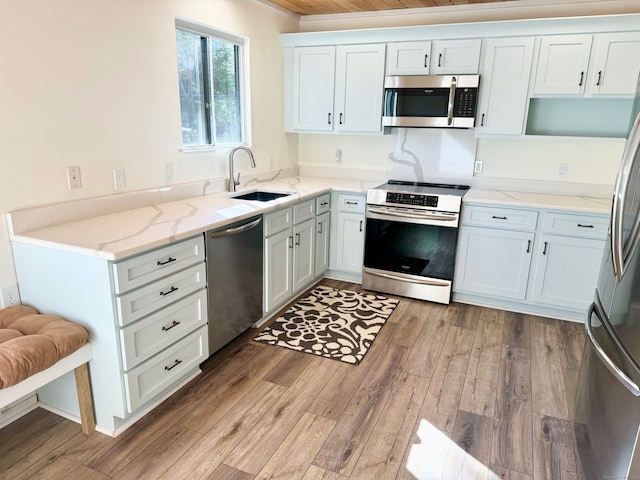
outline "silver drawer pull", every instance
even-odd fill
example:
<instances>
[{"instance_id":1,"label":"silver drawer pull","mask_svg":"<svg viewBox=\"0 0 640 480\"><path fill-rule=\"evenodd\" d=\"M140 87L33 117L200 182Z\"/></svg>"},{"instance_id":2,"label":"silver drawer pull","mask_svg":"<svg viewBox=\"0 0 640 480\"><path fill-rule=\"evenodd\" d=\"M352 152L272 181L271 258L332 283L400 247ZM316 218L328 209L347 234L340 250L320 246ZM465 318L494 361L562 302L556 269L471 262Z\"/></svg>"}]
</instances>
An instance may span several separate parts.
<instances>
[{"instance_id":1,"label":"silver drawer pull","mask_svg":"<svg viewBox=\"0 0 640 480\"><path fill-rule=\"evenodd\" d=\"M170 366L166 366L163 368L167 371L169 371L171 370L177 366L182 363L182 360L176 359L174 362L174 364Z\"/></svg>"},{"instance_id":2,"label":"silver drawer pull","mask_svg":"<svg viewBox=\"0 0 640 480\"><path fill-rule=\"evenodd\" d=\"M583 228L594 228L594 226L593 225L577 224L578 227Z\"/></svg>"},{"instance_id":3,"label":"silver drawer pull","mask_svg":"<svg viewBox=\"0 0 640 480\"><path fill-rule=\"evenodd\" d=\"M168 331L182 323L175 320L174 319L172 323L169 327L165 326L162 327L162 331Z\"/></svg>"},{"instance_id":4,"label":"silver drawer pull","mask_svg":"<svg viewBox=\"0 0 640 480\"><path fill-rule=\"evenodd\" d=\"M507 220L507 217L505 216L492 216L492 219L505 220Z\"/></svg>"},{"instance_id":5,"label":"silver drawer pull","mask_svg":"<svg viewBox=\"0 0 640 480\"><path fill-rule=\"evenodd\" d=\"M325 206L329 205L329 202L321 202L321 206Z\"/></svg>"},{"instance_id":6,"label":"silver drawer pull","mask_svg":"<svg viewBox=\"0 0 640 480\"><path fill-rule=\"evenodd\" d=\"M169 291L166 292L160 291L160 295L162 296L165 296L170 294L178 290L180 288L173 286L172 286Z\"/></svg>"},{"instance_id":7,"label":"silver drawer pull","mask_svg":"<svg viewBox=\"0 0 640 480\"><path fill-rule=\"evenodd\" d=\"M169 257L167 261L161 262L162 261L157 261L157 265L160 266L166 265L168 264L176 261L176 258Z\"/></svg>"}]
</instances>

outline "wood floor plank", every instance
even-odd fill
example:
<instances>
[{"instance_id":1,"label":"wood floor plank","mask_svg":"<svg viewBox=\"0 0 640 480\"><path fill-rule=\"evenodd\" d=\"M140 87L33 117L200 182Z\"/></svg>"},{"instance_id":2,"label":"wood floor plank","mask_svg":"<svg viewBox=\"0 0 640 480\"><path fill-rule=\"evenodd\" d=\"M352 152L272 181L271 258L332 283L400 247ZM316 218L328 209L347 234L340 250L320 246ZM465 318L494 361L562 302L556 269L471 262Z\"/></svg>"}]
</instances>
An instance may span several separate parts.
<instances>
[{"instance_id":1,"label":"wood floor plank","mask_svg":"<svg viewBox=\"0 0 640 480\"><path fill-rule=\"evenodd\" d=\"M481 310L480 320L490 323L498 323L504 325L506 315L508 312L504 310L500 310L496 309L483 307Z\"/></svg>"},{"instance_id":2,"label":"wood floor plank","mask_svg":"<svg viewBox=\"0 0 640 480\"><path fill-rule=\"evenodd\" d=\"M476 306L467 304L453 303L447 311L447 315L452 315L452 324L457 327L469 329L475 331L481 314L482 309Z\"/></svg>"},{"instance_id":3,"label":"wood floor plank","mask_svg":"<svg viewBox=\"0 0 640 480\"><path fill-rule=\"evenodd\" d=\"M433 376L437 364L444 344L451 326L450 319L445 318L446 308L438 306L431 305L426 316L424 326L417 335L415 343L409 352L404 366L404 370L409 373L429 378Z\"/></svg>"},{"instance_id":4,"label":"wood floor plank","mask_svg":"<svg viewBox=\"0 0 640 480\"><path fill-rule=\"evenodd\" d=\"M350 478L324 469L315 465L311 465L302 479L303 480L346 480Z\"/></svg>"},{"instance_id":5,"label":"wood floor plank","mask_svg":"<svg viewBox=\"0 0 640 480\"><path fill-rule=\"evenodd\" d=\"M55 480L64 479L69 473L77 467L78 465L62 457L61 452L57 452L49 458L43 459L30 467L17 476L9 476L5 477L14 480Z\"/></svg>"},{"instance_id":6,"label":"wood floor plank","mask_svg":"<svg viewBox=\"0 0 640 480\"><path fill-rule=\"evenodd\" d=\"M534 480L545 480L549 479L560 480L568 479L573 480L578 479L578 472L573 444L572 429L571 422L565 420L534 414L534 466Z\"/></svg>"},{"instance_id":7,"label":"wood floor plank","mask_svg":"<svg viewBox=\"0 0 640 480\"><path fill-rule=\"evenodd\" d=\"M569 413L562 366L562 355L556 322L546 324L537 317L533 317L530 327L532 332L531 353L532 411L539 414L564 419L569 419Z\"/></svg>"},{"instance_id":8,"label":"wood floor plank","mask_svg":"<svg viewBox=\"0 0 640 480\"><path fill-rule=\"evenodd\" d=\"M107 480L112 478L107 476L89 468L83 465L79 465L72 470L68 475L64 477L64 480Z\"/></svg>"},{"instance_id":9,"label":"wood floor plank","mask_svg":"<svg viewBox=\"0 0 640 480\"><path fill-rule=\"evenodd\" d=\"M564 369L563 372L564 383L568 410L568 415L570 420L574 420L575 406L575 398L578 384L579 376L579 372L574 370Z\"/></svg>"},{"instance_id":10,"label":"wood floor plank","mask_svg":"<svg viewBox=\"0 0 640 480\"><path fill-rule=\"evenodd\" d=\"M492 418L495 413L496 395L502 347L503 325L499 323L480 320L477 328L466 378L460 402L460 409L468 412L486 416Z\"/></svg>"},{"instance_id":11,"label":"wood floor plank","mask_svg":"<svg viewBox=\"0 0 640 480\"><path fill-rule=\"evenodd\" d=\"M324 387L337 368L339 362L332 360L320 358L315 359L300 376L257 422L254 427L241 441L224 461L224 463L239 470L255 475L261 470L307 410L319 393Z\"/></svg>"},{"instance_id":12,"label":"wood floor plank","mask_svg":"<svg viewBox=\"0 0 640 480\"><path fill-rule=\"evenodd\" d=\"M494 472L498 479L503 480L533 480L532 476L519 472L507 469L501 466L491 465L490 468L492 472Z\"/></svg>"},{"instance_id":13,"label":"wood floor plank","mask_svg":"<svg viewBox=\"0 0 640 480\"><path fill-rule=\"evenodd\" d=\"M430 307L425 307L424 302L415 301L413 300L403 299L396 308L392 317L398 325L390 341L395 344L404 346L411 347L415 344L419 333L424 326Z\"/></svg>"},{"instance_id":14,"label":"wood floor plank","mask_svg":"<svg viewBox=\"0 0 640 480\"><path fill-rule=\"evenodd\" d=\"M222 464L209 476L208 475L207 480L252 480L254 476L245 472L235 469L226 465Z\"/></svg>"},{"instance_id":15,"label":"wood floor plank","mask_svg":"<svg viewBox=\"0 0 640 480\"><path fill-rule=\"evenodd\" d=\"M470 360L475 335L475 331L454 326L451 326L443 346L440 357L435 369L421 412L421 417L427 420L438 429L447 434L452 432L461 397Z\"/></svg>"},{"instance_id":16,"label":"wood floor plank","mask_svg":"<svg viewBox=\"0 0 640 480\"><path fill-rule=\"evenodd\" d=\"M223 461L240 441L244 438L267 413L271 407L286 391L286 387L268 382L262 381L255 386L251 391L210 430L174 463L161 478L161 480L202 480L207 478L216 471Z\"/></svg>"},{"instance_id":17,"label":"wood floor plank","mask_svg":"<svg viewBox=\"0 0 640 480\"><path fill-rule=\"evenodd\" d=\"M300 355L300 353L292 350L285 351L285 354L282 358L263 378L263 380L281 385L287 387L291 385L314 359L311 355Z\"/></svg>"},{"instance_id":18,"label":"wood floor plank","mask_svg":"<svg viewBox=\"0 0 640 480\"><path fill-rule=\"evenodd\" d=\"M35 443L30 441L31 437L42 430L49 430L53 426L64 420L61 417L41 408L36 408L27 415L20 418L8 425L0 429L0 456L4 457L7 452L11 450L16 451L20 444L30 445Z\"/></svg>"},{"instance_id":19,"label":"wood floor plank","mask_svg":"<svg viewBox=\"0 0 640 480\"><path fill-rule=\"evenodd\" d=\"M531 364L530 353L528 349L503 345L503 349L498 384L496 412L494 420L494 427L492 445L492 464L529 475L533 475L531 388Z\"/></svg>"},{"instance_id":20,"label":"wood floor plank","mask_svg":"<svg viewBox=\"0 0 640 480\"><path fill-rule=\"evenodd\" d=\"M504 321L503 344L515 347L530 349L531 343L530 324L525 315L518 313L510 312L506 312Z\"/></svg>"},{"instance_id":21,"label":"wood floor plank","mask_svg":"<svg viewBox=\"0 0 640 480\"><path fill-rule=\"evenodd\" d=\"M562 351L562 356L563 368L578 371L581 364L586 338L584 324L582 323L558 320L557 324L560 342L563 346Z\"/></svg>"},{"instance_id":22,"label":"wood floor plank","mask_svg":"<svg viewBox=\"0 0 640 480\"><path fill-rule=\"evenodd\" d=\"M274 478L285 480L297 480L303 477L324 442L335 425L335 421L308 413L305 413L271 458L255 478L259 480L268 480Z\"/></svg>"},{"instance_id":23,"label":"wood floor plank","mask_svg":"<svg viewBox=\"0 0 640 480\"><path fill-rule=\"evenodd\" d=\"M315 458L313 464L343 475L350 475L354 468L368 438L383 410L391 392L391 388L399 376L407 349L401 346L389 343L384 353L372 367L357 393Z\"/></svg>"}]
</instances>

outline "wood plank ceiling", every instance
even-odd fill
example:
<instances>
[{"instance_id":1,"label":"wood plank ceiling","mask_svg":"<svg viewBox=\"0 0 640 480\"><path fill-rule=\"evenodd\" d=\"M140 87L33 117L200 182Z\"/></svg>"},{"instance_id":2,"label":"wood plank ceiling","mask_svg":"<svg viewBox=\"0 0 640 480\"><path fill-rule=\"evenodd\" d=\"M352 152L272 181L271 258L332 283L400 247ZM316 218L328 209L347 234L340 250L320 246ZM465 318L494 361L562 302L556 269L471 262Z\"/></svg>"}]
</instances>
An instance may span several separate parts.
<instances>
[{"instance_id":1,"label":"wood plank ceiling","mask_svg":"<svg viewBox=\"0 0 640 480\"><path fill-rule=\"evenodd\" d=\"M361 12L427 7L460 5L480 3L490 3L506 1L509 0L269 0L274 4L299 15L338 14L338 13Z\"/></svg>"}]
</instances>

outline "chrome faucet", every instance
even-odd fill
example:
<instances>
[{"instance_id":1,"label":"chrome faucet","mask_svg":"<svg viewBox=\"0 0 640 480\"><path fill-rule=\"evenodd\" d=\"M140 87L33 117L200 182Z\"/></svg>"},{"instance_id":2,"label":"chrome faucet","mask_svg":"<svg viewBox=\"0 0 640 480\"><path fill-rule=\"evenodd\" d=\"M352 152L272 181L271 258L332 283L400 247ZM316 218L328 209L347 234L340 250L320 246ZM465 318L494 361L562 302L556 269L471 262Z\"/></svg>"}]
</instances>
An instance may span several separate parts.
<instances>
[{"instance_id":1,"label":"chrome faucet","mask_svg":"<svg viewBox=\"0 0 640 480\"><path fill-rule=\"evenodd\" d=\"M235 152L239 150L243 150L247 152L251 163L252 168L256 167L255 159L251 151L247 147L240 145L242 146L237 146L232 149L229 154L229 178L228 189L231 193L236 191L236 186L240 184L239 178L241 177L239 172L236 179L234 179L234 175L233 160Z\"/></svg>"}]
</instances>

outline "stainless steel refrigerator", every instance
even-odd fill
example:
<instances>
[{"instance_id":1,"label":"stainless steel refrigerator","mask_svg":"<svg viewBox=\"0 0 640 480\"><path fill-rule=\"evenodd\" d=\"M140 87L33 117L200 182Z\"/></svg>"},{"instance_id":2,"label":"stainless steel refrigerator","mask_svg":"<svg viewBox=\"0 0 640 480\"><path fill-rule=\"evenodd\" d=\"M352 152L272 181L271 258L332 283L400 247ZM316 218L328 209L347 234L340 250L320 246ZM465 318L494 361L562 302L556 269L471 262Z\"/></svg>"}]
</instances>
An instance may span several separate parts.
<instances>
[{"instance_id":1,"label":"stainless steel refrigerator","mask_svg":"<svg viewBox=\"0 0 640 480\"><path fill-rule=\"evenodd\" d=\"M585 319L587 338L576 395L574 426L577 446L586 476L590 479L640 479L640 250L638 246L640 239L640 96L636 94L631 117L629 132L616 182L609 233L594 299Z\"/></svg>"}]
</instances>

